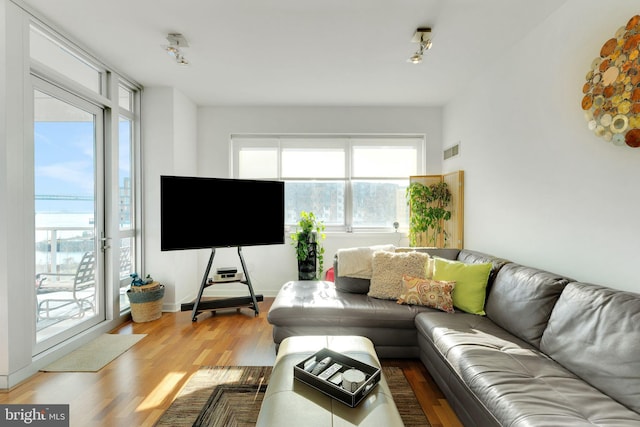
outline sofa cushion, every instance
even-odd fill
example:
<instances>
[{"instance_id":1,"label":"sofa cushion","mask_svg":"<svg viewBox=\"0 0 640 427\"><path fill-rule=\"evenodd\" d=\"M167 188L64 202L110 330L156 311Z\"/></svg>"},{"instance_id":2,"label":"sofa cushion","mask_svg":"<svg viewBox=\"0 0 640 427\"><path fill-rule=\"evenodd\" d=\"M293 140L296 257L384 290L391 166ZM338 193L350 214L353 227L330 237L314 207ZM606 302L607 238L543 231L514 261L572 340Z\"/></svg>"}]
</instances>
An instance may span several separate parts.
<instances>
[{"instance_id":1,"label":"sofa cushion","mask_svg":"<svg viewBox=\"0 0 640 427\"><path fill-rule=\"evenodd\" d=\"M390 327L408 329L415 335L415 328L414 319L417 313L431 309L418 306L400 305L395 301L372 298L365 295L340 292L336 290L334 283L325 281L291 281L283 285L279 291L267 315L268 322L273 325L299 327L307 326L320 327L325 327L325 331L333 333L333 328L360 326L371 328Z\"/></svg>"},{"instance_id":2,"label":"sofa cushion","mask_svg":"<svg viewBox=\"0 0 640 427\"><path fill-rule=\"evenodd\" d=\"M455 313L453 305L452 292L455 286L455 282L446 282L412 277L404 274L402 278L403 291L397 301L400 304L406 304L426 306L450 313Z\"/></svg>"},{"instance_id":3,"label":"sofa cushion","mask_svg":"<svg viewBox=\"0 0 640 427\"><path fill-rule=\"evenodd\" d=\"M382 251L374 252L373 259L373 272L368 296L376 298L397 300L402 292L402 276L405 274L415 277L422 278L426 278L426 268L429 255L421 252L413 252L395 253Z\"/></svg>"},{"instance_id":4,"label":"sofa cushion","mask_svg":"<svg viewBox=\"0 0 640 427\"><path fill-rule=\"evenodd\" d=\"M555 306L541 340L540 348L551 357L590 384L599 389L636 412L640 412L640 322L640 295L634 293L615 290L600 286L573 282L566 286Z\"/></svg>"},{"instance_id":5,"label":"sofa cushion","mask_svg":"<svg viewBox=\"0 0 640 427\"><path fill-rule=\"evenodd\" d=\"M334 258L334 280L336 289L342 292L362 294L368 293L370 286L370 279L355 278L346 276L340 275L339 268L339 264L337 254Z\"/></svg>"},{"instance_id":6,"label":"sofa cushion","mask_svg":"<svg viewBox=\"0 0 640 427\"><path fill-rule=\"evenodd\" d=\"M454 281L456 284L453 294L453 302L454 306L466 312L481 315L485 315L484 306L486 294L486 288L490 271L492 267L492 263L468 264L457 261L453 261L437 258L433 261L435 263L433 279L439 281Z\"/></svg>"},{"instance_id":7,"label":"sofa cushion","mask_svg":"<svg viewBox=\"0 0 640 427\"><path fill-rule=\"evenodd\" d=\"M556 301L570 279L547 272L513 263L502 266L496 277L486 303L485 310L488 317L498 325L534 346L539 347L541 338Z\"/></svg>"},{"instance_id":8,"label":"sofa cushion","mask_svg":"<svg viewBox=\"0 0 640 427\"><path fill-rule=\"evenodd\" d=\"M489 318L464 313L448 314L434 311L417 314L416 319L420 345L433 346L454 372L448 375L456 375L462 379L472 393L477 396L503 426L551 426L570 425L631 426L640 421L640 416L584 381L526 342L514 336L494 323Z\"/></svg>"},{"instance_id":9,"label":"sofa cushion","mask_svg":"<svg viewBox=\"0 0 640 427\"><path fill-rule=\"evenodd\" d=\"M396 301L371 298L364 294L345 293L337 291L333 282L305 280L288 282L281 287L268 312L267 319L272 326L273 340L277 349L282 340L291 336L316 335L349 335L364 336L373 341L378 356L384 358L416 358L419 354L416 330L414 320L417 313L434 310L424 306L400 305Z\"/></svg>"},{"instance_id":10,"label":"sofa cushion","mask_svg":"<svg viewBox=\"0 0 640 427\"><path fill-rule=\"evenodd\" d=\"M489 291L498 272L504 266L511 261L477 251L462 249L458 255L457 260L468 264L483 263L491 263L492 265L487 285L487 292Z\"/></svg>"},{"instance_id":11,"label":"sofa cushion","mask_svg":"<svg viewBox=\"0 0 640 427\"><path fill-rule=\"evenodd\" d=\"M395 250L397 252L421 252L429 254L432 257L438 257L452 260L456 260L461 249L453 248L446 248L424 247L396 247Z\"/></svg>"}]
</instances>

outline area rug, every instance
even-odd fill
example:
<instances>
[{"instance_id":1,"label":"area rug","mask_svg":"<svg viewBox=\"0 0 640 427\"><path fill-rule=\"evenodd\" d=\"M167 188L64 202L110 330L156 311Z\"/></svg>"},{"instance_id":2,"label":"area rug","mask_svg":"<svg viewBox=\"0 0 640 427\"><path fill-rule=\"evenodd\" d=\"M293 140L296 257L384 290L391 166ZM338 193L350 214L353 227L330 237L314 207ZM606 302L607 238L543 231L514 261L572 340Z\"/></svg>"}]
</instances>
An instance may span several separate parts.
<instances>
[{"instance_id":1,"label":"area rug","mask_svg":"<svg viewBox=\"0 0 640 427\"><path fill-rule=\"evenodd\" d=\"M41 369L41 371L50 372L94 372L98 371L130 348L147 335L145 334L103 334L94 340L75 350L63 357Z\"/></svg>"},{"instance_id":2,"label":"area rug","mask_svg":"<svg viewBox=\"0 0 640 427\"><path fill-rule=\"evenodd\" d=\"M271 367L202 367L191 377L170 406L154 426L159 427L170 427L193 426L204 427L255 426L262 401L271 373ZM430 425L411 387L400 368L396 367L383 367L382 369L405 426L410 427L426 427Z\"/></svg>"}]
</instances>

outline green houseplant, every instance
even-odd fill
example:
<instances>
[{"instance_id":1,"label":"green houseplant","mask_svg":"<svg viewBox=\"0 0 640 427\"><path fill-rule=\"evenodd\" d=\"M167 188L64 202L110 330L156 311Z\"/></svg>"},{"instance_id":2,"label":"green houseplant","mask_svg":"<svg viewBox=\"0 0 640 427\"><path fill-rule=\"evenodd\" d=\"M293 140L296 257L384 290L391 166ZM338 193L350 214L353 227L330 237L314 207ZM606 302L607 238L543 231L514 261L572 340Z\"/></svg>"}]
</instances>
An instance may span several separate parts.
<instances>
[{"instance_id":1,"label":"green houseplant","mask_svg":"<svg viewBox=\"0 0 640 427\"><path fill-rule=\"evenodd\" d=\"M324 248L320 242L326 238L324 231L325 229L324 223L318 220L313 212L301 211L296 233L291 233L291 243L296 249L296 256L298 263L298 272L299 280L320 280L323 270L323 262Z\"/></svg>"},{"instance_id":2,"label":"green houseplant","mask_svg":"<svg viewBox=\"0 0 640 427\"><path fill-rule=\"evenodd\" d=\"M409 237L411 246L417 246L420 238L421 233L426 233L426 240L428 245L433 246L437 246L439 242L439 236L442 236L442 245L446 247L447 233L444 227L444 222L451 218L451 211L446 209L449 205L451 201L451 193L445 181L427 186L417 182L413 182L407 188L406 192L407 202L410 208L410 212Z\"/></svg>"}]
</instances>

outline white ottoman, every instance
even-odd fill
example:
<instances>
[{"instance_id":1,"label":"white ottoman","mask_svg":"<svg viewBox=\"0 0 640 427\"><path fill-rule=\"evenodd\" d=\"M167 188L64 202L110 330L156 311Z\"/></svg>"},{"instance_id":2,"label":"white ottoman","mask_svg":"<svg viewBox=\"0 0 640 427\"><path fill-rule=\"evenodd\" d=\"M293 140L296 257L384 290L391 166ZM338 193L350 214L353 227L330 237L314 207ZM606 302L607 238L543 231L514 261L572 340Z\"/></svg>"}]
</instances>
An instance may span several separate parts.
<instances>
[{"instance_id":1,"label":"white ottoman","mask_svg":"<svg viewBox=\"0 0 640 427\"><path fill-rule=\"evenodd\" d=\"M260 427L287 426L356 426L387 427L404 426L383 374L376 388L354 409L332 398L309 386L294 379L293 371L296 364L323 348L338 352L373 366L381 366L371 341L365 337L355 336L296 336L284 339L280 346L258 418L256 426Z\"/></svg>"}]
</instances>

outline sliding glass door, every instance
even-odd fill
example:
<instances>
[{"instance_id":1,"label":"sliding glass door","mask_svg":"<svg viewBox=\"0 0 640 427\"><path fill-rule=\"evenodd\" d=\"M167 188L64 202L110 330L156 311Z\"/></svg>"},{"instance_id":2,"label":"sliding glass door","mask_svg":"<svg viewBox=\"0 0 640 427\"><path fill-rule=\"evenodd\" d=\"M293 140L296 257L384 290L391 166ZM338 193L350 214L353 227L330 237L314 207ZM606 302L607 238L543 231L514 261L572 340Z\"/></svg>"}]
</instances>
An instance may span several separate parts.
<instances>
[{"instance_id":1,"label":"sliding glass door","mask_svg":"<svg viewBox=\"0 0 640 427\"><path fill-rule=\"evenodd\" d=\"M103 251L104 241L104 182L103 128L104 112L102 108L43 80L33 76L35 221L35 275L36 350L48 348L105 319Z\"/></svg>"}]
</instances>

